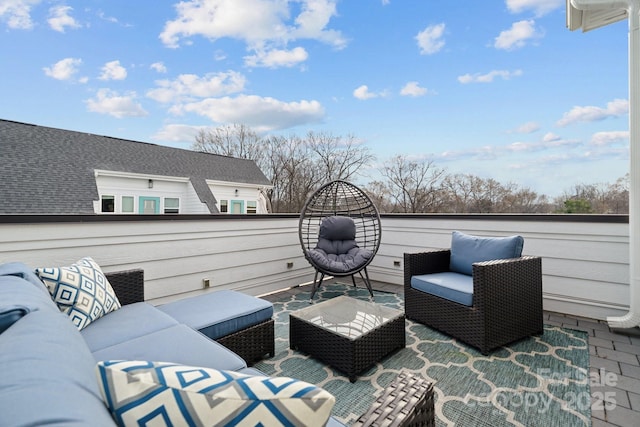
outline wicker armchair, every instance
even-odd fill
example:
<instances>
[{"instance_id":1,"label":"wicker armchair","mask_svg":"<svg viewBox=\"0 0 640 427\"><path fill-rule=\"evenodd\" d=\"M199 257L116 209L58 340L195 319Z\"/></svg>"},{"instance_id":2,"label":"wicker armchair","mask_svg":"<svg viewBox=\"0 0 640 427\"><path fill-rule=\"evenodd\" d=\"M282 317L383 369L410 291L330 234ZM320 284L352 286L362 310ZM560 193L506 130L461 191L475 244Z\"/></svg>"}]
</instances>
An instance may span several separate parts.
<instances>
[{"instance_id":1,"label":"wicker armchair","mask_svg":"<svg viewBox=\"0 0 640 427\"><path fill-rule=\"evenodd\" d=\"M404 254L404 293L406 318L421 323L450 335L480 350L483 354L514 341L543 332L542 285L541 258L532 256L522 256L518 258L494 260L474 263L472 267L473 289L473 305L468 306L415 289L411 285L411 276L445 272L449 271L451 250L439 251Z\"/></svg>"},{"instance_id":2,"label":"wicker armchair","mask_svg":"<svg viewBox=\"0 0 640 427\"><path fill-rule=\"evenodd\" d=\"M301 212L299 222L299 238L304 255L316 271L311 295L312 299L326 275L337 277L351 276L354 286L356 285L354 275L360 274L372 297L373 293L366 268L370 263L379 249L381 237L381 222L377 208L363 190L348 182L341 180L336 180L323 185L310 196ZM330 253L329 247L337 249Z\"/></svg>"}]
</instances>

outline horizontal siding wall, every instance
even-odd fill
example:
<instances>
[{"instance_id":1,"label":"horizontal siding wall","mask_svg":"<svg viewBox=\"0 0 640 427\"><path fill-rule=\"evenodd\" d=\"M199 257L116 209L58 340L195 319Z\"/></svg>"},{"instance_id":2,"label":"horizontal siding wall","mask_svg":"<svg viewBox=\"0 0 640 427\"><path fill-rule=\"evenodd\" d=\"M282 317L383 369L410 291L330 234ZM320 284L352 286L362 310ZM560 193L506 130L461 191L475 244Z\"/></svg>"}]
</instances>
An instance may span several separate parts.
<instances>
[{"instance_id":1,"label":"horizontal siding wall","mask_svg":"<svg viewBox=\"0 0 640 427\"><path fill-rule=\"evenodd\" d=\"M110 215L106 216L21 217L0 216L0 262L21 261L32 267L66 265L84 256L92 256L107 272L142 267L145 271L145 292L147 300L156 303L219 289L236 289L256 296L313 280L313 271L302 255L297 233L298 215L211 215L134 217ZM627 313L629 301L629 228L625 217L584 216L478 215L382 215L382 245L369 270L371 279L401 285L403 278L403 253L450 247L451 231L458 230L472 234L495 236L519 234L525 238L524 253L543 257L544 309L601 319ZM202 284L204 277L211 280L211 288L205 291Z\"/></svg>"},{"instance_id":2,"label":"horizontal siding wall","mask_svg":"<svg viewBox=\"0 0 640 427\"><path fill-rule=\"evenodd\" d=\"M142 268L145 272L145 298L154 303L220 289L234 289L253 295L258 295L294 286L312 279L313 272L303 256L298 242L297 217L278 218L271 216L201 216L172 220L168 214L147 219L143 217L121 220L125 216L109 216L114 220L91 220L84 222L27 222L16 224L3 224L0 216L0 262L21 261L32 267L68 265L85 256L92 256L106 272ZM203 289L204 278L209 278L211 286L208 290Z\"/></svg>"},{"instance_id":3,"label":"horizontal siding wall","mask_svg":"<svg viewBox=\"0 0 640 427\"><path fill-rule=\"evenodd\" d=\"M525 241L523 254L542 256L544 306L546 310L602 319L627 313L629 306L629 227L625 217L588 216L572 217L564 216L472 215L434 215L398 216L384 215L383 220L382 246L368 271L374 279L392 283L403 284L403 253L449 248L452 230L456 230L471 234L490 236L522 235Z\"/></svg>"}]
</instances>

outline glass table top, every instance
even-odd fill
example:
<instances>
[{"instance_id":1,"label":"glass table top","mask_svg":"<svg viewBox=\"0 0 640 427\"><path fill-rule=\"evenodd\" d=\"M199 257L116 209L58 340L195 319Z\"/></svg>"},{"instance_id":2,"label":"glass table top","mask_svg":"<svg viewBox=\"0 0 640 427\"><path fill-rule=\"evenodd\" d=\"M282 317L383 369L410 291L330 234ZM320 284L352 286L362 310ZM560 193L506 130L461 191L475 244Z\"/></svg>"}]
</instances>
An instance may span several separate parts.
<instances>
[{"instance_id":1,"label":"glass table top","mask_svg":"<svg viewBox=\"0 0 640 427\"><path fill-rule=\"evenodd\" d=\"M340 296L315 305L295 311L291 315L322 328L350 338L357 338L363 335L385 323L404 315L403 311L346 296Z\"/></svg>"}]
</instances>

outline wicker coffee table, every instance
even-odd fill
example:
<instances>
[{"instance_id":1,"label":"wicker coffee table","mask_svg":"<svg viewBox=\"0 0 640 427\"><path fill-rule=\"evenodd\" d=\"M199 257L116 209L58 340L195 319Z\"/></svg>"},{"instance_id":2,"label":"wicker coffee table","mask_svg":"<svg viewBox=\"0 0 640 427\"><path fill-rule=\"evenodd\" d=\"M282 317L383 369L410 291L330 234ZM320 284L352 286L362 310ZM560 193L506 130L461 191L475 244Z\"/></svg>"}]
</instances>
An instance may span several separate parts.
<instances>
[{"instance_id":1,"label":"wicker coffee table","mask_svg":"<svg viewBox=\"0 0 640 427\"><path fill-rule=\"evenodd\" d=\"M294 312L290 314L290 348L304 352L345 373L351 382L356 381L357 375L395 350L405 347L405 316L403 311L360 300L345 296L340 296Z\"/></svg>"}]
</instances>

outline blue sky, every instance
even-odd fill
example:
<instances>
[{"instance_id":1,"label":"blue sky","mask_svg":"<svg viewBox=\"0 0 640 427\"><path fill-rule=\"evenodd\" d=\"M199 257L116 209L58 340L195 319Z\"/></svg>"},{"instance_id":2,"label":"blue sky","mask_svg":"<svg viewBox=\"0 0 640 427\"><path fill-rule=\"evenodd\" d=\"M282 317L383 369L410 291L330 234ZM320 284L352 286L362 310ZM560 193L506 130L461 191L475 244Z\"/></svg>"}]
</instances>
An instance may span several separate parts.
<instances>
[{"instance_id":1,"label":"blue sky","mask_svg":"<svg viewBox=\"0 0 640 427\"><path fill-rule=\"evenodd\" d=\"M493 0L452 2L447 0L185 0L181 2L106 0L67 1L45 0L0 0L0 46L2 54L0 118L189 149L198 129L238 122L250 126L264 134L301 135L311 131L354 136L375 154L380 165L397 154L430 160L450 173L467 173L517 184L554 197L578 184L613 182L629 170L627 21L620 22L586 33L568 31L565 25L565 0Z\"/></svg>"}]
</instances>

